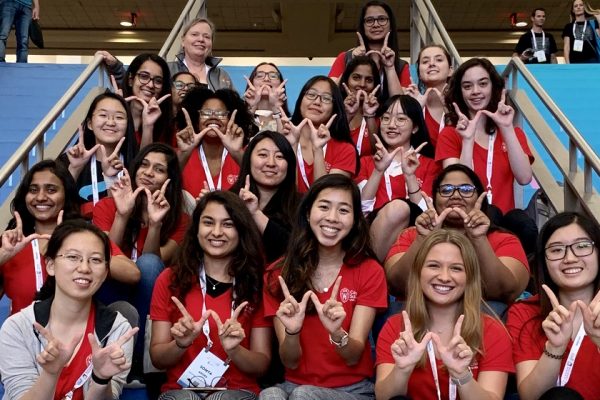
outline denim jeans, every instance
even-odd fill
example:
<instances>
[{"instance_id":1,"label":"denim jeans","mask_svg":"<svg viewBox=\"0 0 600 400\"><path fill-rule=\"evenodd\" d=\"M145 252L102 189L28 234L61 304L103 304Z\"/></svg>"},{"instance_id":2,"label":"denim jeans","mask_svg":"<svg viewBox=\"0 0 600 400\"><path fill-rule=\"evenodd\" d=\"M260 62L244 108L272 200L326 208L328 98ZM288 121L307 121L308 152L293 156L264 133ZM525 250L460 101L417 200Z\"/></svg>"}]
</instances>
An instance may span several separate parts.
<instances>
[{"instance_id":1,"label":"denim jeans","mask_svg":"<svg viewBox=\"0 0 600 400\"><path fill-rule=\"evenodd\" d=\"M15 24L16 50L17 63L26 63L28 55L29 29L32 17L32 7L23 5L14 0L1 0L0 3L0 62L5 62L6 46L7 41L12 25Z\"/></svg>"}]
</instances>

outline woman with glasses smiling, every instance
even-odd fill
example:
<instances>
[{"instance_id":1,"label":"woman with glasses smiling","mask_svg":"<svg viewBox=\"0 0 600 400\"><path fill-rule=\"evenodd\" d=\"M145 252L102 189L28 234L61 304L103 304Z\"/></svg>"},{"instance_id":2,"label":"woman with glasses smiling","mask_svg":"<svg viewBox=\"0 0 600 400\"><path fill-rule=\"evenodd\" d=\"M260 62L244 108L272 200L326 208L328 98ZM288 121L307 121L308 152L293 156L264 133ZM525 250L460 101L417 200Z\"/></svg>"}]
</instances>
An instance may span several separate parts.
<instances>
[{"instance_id":1,"label":"woman with glasses smiling","mask_svg":"<svg viewBox=\"0 0 600 400\"><path fill-rule=\"evenodd\" d=\"M391 7L385 1L373 0L366 3L363 7L360 14L357 34L359 45L354 48L339 54L335 60L329 73L330 77L338 82L346 66L353 57L368 55L378 64L382 85L382 98L386 100L389 96L402 93L402 87L407 87L411 84L409 65L399 57L396 20Z\"/></svg>"},{"instance_id":2,"label":"woman with glasses smiling","mask_svg":"<svg viewBox=\"0 0 600 400\"><path fill-rule=\"evenodd\" d=\"M191 90L200 85L195 76L189 72L183 71L177 73L172 76L172 97L171 95L172 103L173 114L174 118L178 113L180 109L181 104L186 94ZM173 140L171 144L172 146L176 146L176 138L173 134ZM173 129L177 125L173 122Z\"/></svg>"},{"instance_id":3,"label":"woman with glasses smiling","mask_svg":"<svg viewBox=\"0 0 600 400\"><path fill-rule=\"evenodd\" d=\"M600 230L596 222L574 212L564 212L552 217L544 226L540 232L537 250L537 267L534 275L537 295L515 304L509 309L507 327L513 338L513 357L516 364L516 375L520 399L600 399L600 328L600 284L598 243L600 243ZM573 395L575 390L580 396Z\"/></svg>"},{"instance_id":4,"label":"woman with glasses smiling","mask_svg":"<svg viewBox=\"0 0 600 400\"><path fill-rule=\"evenodd\" d=\"M475 173L469 168L460 164L454 164L444 169L434 181L431 190L432 198L425 197L428 208L415 220L415 227L408 228L401 233L389 252L385 264L387 277L392 293L401 298L405 297L407 289L407 277L416 254L426 237L440 228L457 230L465 234L473 244L479 260L484 291L484 299L511 303L524 291L529 279L529 269L526 255L517 237L505 231L501 231L492 226L486 214L488 205L485 191L481 182Z\"/></svg>"}]
</instances>

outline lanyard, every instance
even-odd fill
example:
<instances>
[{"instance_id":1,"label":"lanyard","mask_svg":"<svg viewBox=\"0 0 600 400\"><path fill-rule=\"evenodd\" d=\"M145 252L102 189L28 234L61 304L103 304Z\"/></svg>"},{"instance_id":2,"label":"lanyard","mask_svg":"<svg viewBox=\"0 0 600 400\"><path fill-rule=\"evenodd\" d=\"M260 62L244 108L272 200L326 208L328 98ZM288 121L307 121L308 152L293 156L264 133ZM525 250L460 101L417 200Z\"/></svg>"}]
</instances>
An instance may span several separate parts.
<instances>
[{"instance_id":1,"label":"lanyard","mask_svg":"<svg viewBox=\"0 0 600 400\"><path fill-rule=\"evenodd\" d=\"M90 168L92 188L93 203L95 206L99 199L99 190L98 186L97 167L97 159L94 153L91 158ZM123 173L121 170L117 175L119 178L122 177ZM123 163L123 154L120 155L120 159Z\"/></svg>"},{"instance_id":2,"label":"lanyard","mask_svg":"<svg viewBox=\"0 0 600 400\"><path fill-rule=\"evenodd\" d=\"M210 191L221 190L222 184L222 173L226 157L227 157L228 153L227 149L223 148L221 160L221 165L219 171L219 175L216 188L213 179L208 164L202 145L199 145L199 152L201 159L202 164L205 174L206 180L209 186Z\"/></svg>"},{"instance_id":3,"label":"lanyard","mask_svg":"<svg viewBox=\"0 0 600 400\"><path fill-rule=\"evenodd\" d=\"M134 246L131 251L131 255L130 259L134 262L136 262L138 258L137 243L137 239L134 244Z\"/></svg>"},{"instance_id":4,"label":"lanyard","mask_svg":"<svg viewBox=\"0 0 600 400\"><path fill-rule=\"evenodd\" d=\"M537 41L533 29L531 30L532 38L532 43L535 51L536 50L537 52ZM542 45L541 49L544 50L545 48L545 33L542 29Z\"/></svg>"},{"instance_id":5,"label":"lanyard","mask_svg":"<svg viewBox=\"0 0 600 400\"><path fill-rule=\"evenodd\" d=\"M359 156L361 153L362 145L366 128L367 123L365 118L363 118L361 124L357 141L356 146Z\"/></svg>"},{"instance_id":6,"label":"lanyard","mask_svg":"<svg viewBox=\"0 0 600 400\"><path fill-rule=\"evenodd\" d=\"M428 357L432 371L433 376L436 387L437 396L438 400L442 399L440 386L436 360L434 351L432 341L429 341L426 347L427 351ZM457 393L456 386L449 378L449 400L455 400Z\"/></svg>"},{"instance_id":7,"label":"lanyard","mask_svg":"<svg viewBox=\"0 0 600 400\"><path fill-rule=\"evenodd\" d=\"M492 186L491 184L493 169L494 145L496 137L496 133L489 135L489 139L487 155L486 175L487 181L487 199L489 204L492 204Z\"/></svg>"},{"instance_id":8,"label":"lanyard","mask_svg":"<svg viewBox=\"0 0 600 400\"><path fill-rule=\"evenodd\" d=\"M36 291L40 290L44 283L42 270L40 250L39 246L38 239L35 239L31 241L35 272L36 286Z\"/></svg>"},{"instance_id":9,"label":"lanyard","mask_svg":"<svg viewBox=\"0 0 600 400\"><path fill-rule=\"evenodd\" d=\"M392 199L392 192L390 175L389 170L397 167L396 165L392 165L393 163L397 163L397 161L393 160L392 163L384 172L384 177L386 193L389 201L393 200ZM405 186L406 198L409 198L408 189L406 181L406 179L404 184ZM399 166L399 167L403 175L403 173L401 167L401 162ZM417 158L419 158L421 154L417 154ZM411 149L413 148L412 146Z\"/></svg>"},{"instance_id":10,"label":"lanyard","mask_svg":"<svg viewBox=\"0 0 600 400\"><path fill-rule=\"evenodd\" d=\"M562 373L560 377L557 382L557 386L565 386L569 380L574 366L575 359L584 338L585 334L584 324L582 323L574 340L566 362Z\"/></svg>"},{"instance_id":11,"label":"lanyard","mask_svg":"<svg viewBox=\"0 0 600 400\"><path fill-rule=\"evenodd\" d=\"M203 265L201 265L199 271L199 281L202 295L203 299L202 306L202 315L206 314L206 301L207 297L206 292L207 292L206 285L206 275L205 270ZM207 340L207 345L206 347L209 351L213 344L212 340L210 338L210 328L209 324L208 319L204 322L202 329L203 333ZM235 277L233 280L232 296L235 300L235 293L233 289L235 286ZM234 300L232 300L231 307L231 312L230 317L233 312L234 308Z\"/></svg>"},{"instance_id":12,"label":"lanyard","mask_svg":"<svg viewBox=\"0 0 600 400\"><path fill-rule=\"evenodd\" d=\"M584 39L587 25L587 20L585 20L581 34L581 38L578 40L582 40ZM573 36L577 41L576 33L576 29L577 23L575 22L573 22Z\"/></svg>"},{"instance_id":13,"label":"lanyard","mask_svg":"<svg viewBox=\"0 0 600 400\"><path fill-rule=\"evenodd\" d=\"M297 150L297 157L298 165L300 170L301 176L308 190L309 187L310 189L310 184L309 184L306 172L304 161L302 156L302 152L300 143L298 143ZM325 144L323 148L323 155L325 159L325 157L327 149L327 144ZM314 165L314 161L313 159L313 163Z\"/></svg>"}]
</instances>

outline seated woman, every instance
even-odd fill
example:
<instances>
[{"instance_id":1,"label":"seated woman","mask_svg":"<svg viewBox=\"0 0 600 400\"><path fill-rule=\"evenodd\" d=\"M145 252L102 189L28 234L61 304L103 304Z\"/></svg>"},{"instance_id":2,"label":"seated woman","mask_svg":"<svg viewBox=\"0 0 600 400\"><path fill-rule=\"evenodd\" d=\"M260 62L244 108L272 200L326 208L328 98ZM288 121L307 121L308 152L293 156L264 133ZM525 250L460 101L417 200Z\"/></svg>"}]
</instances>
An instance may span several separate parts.
<instances>
[{"instance_id":1,"label":"seated woman","mask_svg":"<svg viewBox=\"0 0 600 400\"><path fill-rule=\"evenodd\" d=\"M255 127L244 102L235 91L227 89L221 89L214 92L208 89L198 88L189 92L184 99L181 112L178 116L178 125L181 130L177 133L178 155L183 177L183 188L194 197L198 197L203 189L216 190L228 190L235 182L239 172L239 164L243 156L243 146L247 143L252 131Z\"/></svg>"},{"instance_id":2,"label":"seated woman","mask_svg":"<svg viewBox=\"0 0 600 400\"><path fill-rule=\"evenodd\" d=\"M157 280L151 303L152 333L150 355L154 365L167 371L167 381L162 388L163 393L158 399L204 399L183 388L204 387L220 387L228 390L205 397L209 399L255 399L259 389L255 379L266 371L270 361L271 323L264 318L261 295L264 264L259 233L249 212L236 194L216 190L203 196L195 210L180 253L173 267L166 269Z\"/></svg>"},{"instance_id":3,"label":"seated woman","mask_svg":"<svg viewBox=\"0 0 600 400\"><path fill-rule=\"evenodd\" d=\"M519 241L514 235L491 227L490 220L486 215L487 207L487 200L484 189L477 175L469 168L460 164L454 164L444 169L434 181L431 191L433 199L426 198L428 209L416 219L415 226L407 229L402 232L388 254L385 264L387 278L394 295L405 299L407 287L407 277L417 252L426 238L432 233L440 228L457 230L465 234L473 244L479 261L485 299L498 301L511 304L524 290L529 280L529 268L527 258Z\"/></svg>"},{"instance_id":4,"label":"seated woman","mask_svg":"<svg viewBox=\"0 0 600 400\"><path fill-rule=\"evenodd\" d=\"M239 195L248 208L262 236L263 245L267 262L272 263L281 257L286 250L297 208L299 197L296 191L296 160L295 155L289 143L282 134L271 131L263 131L256 135L250 142L245 152L237 182L232 186L231 191Z\"/></svg>"},{"instance_id":5,"label":"seated woman","mask_svg":"<svg viewBox=\"0 0 600 400\"><path fill-rule=\"evenodd\" d=\"M375 155L361 157L361 170L357 179L361 192L363 212L368 213L371 224L370 232L374 249L379 260L384 260L390 248L402 230L410 225L414 225L415 218L422 212L419 206L426 207L422 193L429 193L433 181L439 172L439 165L433 161L433 149L428 143L429 139L421 108L416 100L406 95L400 95L389 98L382 107L381 126L379 135L375 136L377 142Z\"/></svg>"},{"instance_id":6,"label":"seated woman","mask_svg":"<svg viewBox=\"0 0 600 400\"><path fill-rule=\"evenodd\" d=\"M379 120L376 114L382 101L380 79L375 62L367 56L356 56L348 63L339 81L344 99L344 105L352 139L359 156L373 155L375 147L375 141L374 136L378 130Z\"/></svg>"},{"instance_id":7,"label":"seated woman","mask_svg":"<svg viewBox=\"0 0 600 400\"><path fill-rule=\"evenodd\" d=\"M260 131L267 130L277 131L278 121L284 115L289 115L286 90L285 84L288 80L284 80L280 70L275 64L268 62L260 62L252 71L247 80L246 90L244 94L244 99L250 112L254 114L256 123Z\"/></svg>"},{"instance_id":8,"label":"seated woman","mask_svg":"<svg viewBox=\"0 0 600 400\"><path fill-rule=\"evenodd\" d=\"M600 363L600 276L598 269L600 258L597 245L600 241L600 230L596 222L574 212L564 212L553 217L544 225L539 236L535 282L537 295L516 303L509 309L507 327L513 338L513 356L515 361L519 396L523 400L543 398L562 399L577 397L564 397L569 390L578 392L582 399L600 399L600 371L598 367Z\"/></svg>"},{"instance_id":9,"label":"seated woman","mask_svg":"<svg viewBox=\"0 0 600 400\"><path fill-rule=\"evenodd\" d=\"M98 201L108 195L108 189L122 169L131 162L138 150L134 134L134 126L132 117L129 107L123 98L116 94L108 92L98 95L92 102L80 129L78 142L57 159L66 166L76 182L82 205L81 214L85 217L91 219L93 207Z\"/></svg>"},{"instance_id":10,"label":"seated woman","mask_svg":"<svg viewBox=\"0 0 600 400\"><path fill-rule=\"evenodd\" d=\"M94 295L108 276L110 256L110 244L106 235L96 227L82 220L70 220L57 226L48 242L46 254L46 269L49 276L38 295L38 301L7 319L0 330L0 371L6 399L119 399L130 366L133 343L132 337L137 332L121 314L110 310L94 300Z\"/></svg>"},{"instance_id":11,"label":"seated woman","mask_svg":"<svg viewBox=\"0 0 600 400\"><path fill-rule=\"evenodd\" d=\"M441 229L428 236L415 256L408 279L408 292L405 311L388 319L379 336L377 346L376 399L436 399L456 398L467 399L496 400L504 397L508 374L515 371L510 351L511 341L507 331L499 320L481 313L483 302L478 257L470 241L457 231Z\"/></svg>"},{"instance_id":12,"label":"seated woman","mask_svg":"<svg viewBox=\"0 0 600 400\"><path fill-rule=\"evenodd\" d=\"M285 368L285 382L262 391L259 399L373 399L373 395L371 350L368 338L377 311L387 307L387 289L383 270L375 260L369 244L368 227L360 209L360 192L350 178L337 174L329 174L317 180L302 200L288 249L283 259L268 268L264 293L265 315L272 317L279 344L279 353Z\"/></svg>"},{"instance_id":13,"label":"seated woman","mask_svg":"<svg viewBox=\"0 0 600 400\"><path fill-rule=\"evenodd\" d=\"M297 155L298 163L298 192L305 193L314 181L327 174L336 173L351 177L355 176L358 171L358 155L351 138L340 90L331 79L324 76L315 76L307 81L301 90L295 105L295 109L291 119L283 118L282 132L290 142Z\"/></svg>"},{"instance_id":14,"label":"seated woman","mask_svg":"<svg viewBox=\"0 0 600 400\"><path fill-rule=\"evenodd\" d=\"M3 281L3 288L0 292L0 297L5 293L11 300L11 314L16 313L31 303L47 278L45 257L48 239L60 222L79 217L79 199L74 181L68 170L54 160L45 160L36 164L24 175L11 203L12 218L2 236L2 245L0 249L0 281ZM109 266L111 280L130 285L136 284L140 278L140 272L131 261L121 253L115 245Z\"/></svg>"}]
</instances>

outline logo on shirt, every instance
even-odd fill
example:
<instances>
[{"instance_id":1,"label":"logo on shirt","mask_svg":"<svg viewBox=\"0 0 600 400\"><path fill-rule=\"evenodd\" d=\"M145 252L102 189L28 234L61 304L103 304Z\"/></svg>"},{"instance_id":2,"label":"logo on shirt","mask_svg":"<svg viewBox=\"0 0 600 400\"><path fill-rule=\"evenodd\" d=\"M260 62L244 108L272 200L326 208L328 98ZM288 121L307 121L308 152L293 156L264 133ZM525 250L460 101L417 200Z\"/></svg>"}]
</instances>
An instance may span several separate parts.
<instances>
[{"instance_id":1,"label":"logo on shirt","mask_svg":"<svg viewBox=\"0 0 600 400\"><path fill-rule=\"evenodd\" d=\"M325 165L327 173L329 173L331 169L331 164L329 162L325 161Z\"/></svg>"},{"instance_id":2,"label":"logo on shirt","mask_svg":"<svg viewBox=\"0 0 600 400\"><path fill-rule=\"evenodd\" d=\"M238 175L235 175L231 174L227 176L227 182L231 185L232 185L237 181Z\"/></svg>"},{"instance_id":3,"label":"logo on shirt","mask_svg":"<svg viewBox=\"0 0 600 400\"><path fill-rule=\"evenodd\" d=\"M352 302L356 302L357 296L357 292L353 290L351 290L347 288L340 289L339 296L342 303Z\"/></svg>"}]
</instances>

